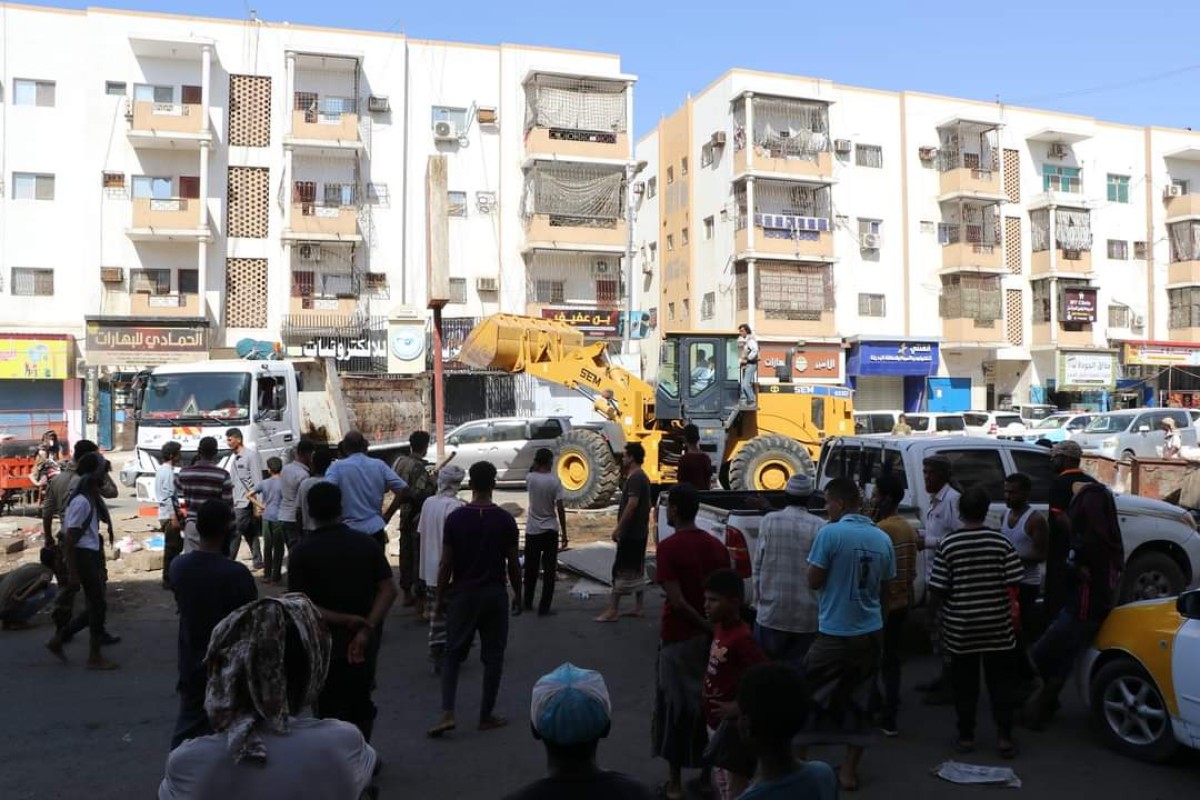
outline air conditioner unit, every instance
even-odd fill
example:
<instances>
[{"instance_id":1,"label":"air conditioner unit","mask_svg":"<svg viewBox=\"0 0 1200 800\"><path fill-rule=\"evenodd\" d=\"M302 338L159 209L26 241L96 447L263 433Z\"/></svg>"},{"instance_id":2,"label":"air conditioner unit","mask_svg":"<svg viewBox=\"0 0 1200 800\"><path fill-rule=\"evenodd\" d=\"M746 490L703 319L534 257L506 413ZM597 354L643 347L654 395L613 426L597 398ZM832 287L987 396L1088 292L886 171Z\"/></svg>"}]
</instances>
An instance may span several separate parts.
<instances>
[{"instance_id":1,"label":"air conditioner unit","mask_svg":"<svg viewBox=\"0 0 1200 800\"><path fill-rule=\"evenodd\" d=\"M433 125L433 133L435 141L457 141L460 135L457 126L453 121L447 120L438 120Z\"/></svg>"},{"instance_id":2,"label":"air conditioner unit","mask_svg":"<svg viewBox=\"0 0 1200 800\"><path fill-rule=\"evenodd\" d=\"M498 110L494 107L478 107L476 111L476 118L480 125L496 125L498 122Z\"/></svg>"},{"instance_id":3,"label":"air conditioner unit","mask_svg":"<svg viewBox=\"0 0 1200 800\"><path fill-rule=\"evenodd\" d=\"M124 271L122 267L101 267L101 281L106 284L123 283L124 279Z\"/></svg>"},{"instance_id":4,"label":"air conditioner unit","mask_svg":"<svg viewBox=\"0 0 1200 800\"><path fill-rule=\"evenodd\" d=\"M386 113L390 111L390 104L388 96L377 96L373 95L368 97L368 111L374 113Z\"/></svg>"},{"instance_id":5,"label":"air conditioner unit","mask_svg":"<svg viewBox=\"0 0 1200 800\"><path fill-rule=\"evenodd\" d=\"M1145 326L1145 316L1136 313L1132 318L1132 323L1131 327L1135 330L1142 330Z\"/></svg>"},{"instance_id":6,"label":"air conditioner unit","mask_svg":"<svg viewBox=\"0 0 1200 800\"><path fill-rule=\"evenodd\" d=\"M711 135L710 142L714 147L725 147L727 140L727 135L725 131L716 131Z\"/></svg>"},{"instance_id":7,"label":"air conditioner unit","mask_svg":"<svg viewBox=\"0 0 1200 800\"><path fill-rule=\"evenodd\" d=\"M634 194L640 196L644 194L645 190L645 182L641 181L636 181L633 186L633 190Z\"/></svg>"},{"instance_id":8,"label":"air conditioner unit","mask_svg":"<svg viewBox=\"0 0 1200 800\"><path fill-rule=\"evenodd\" d=\"M834 142L834 148L836 153L841 154L850 154L852 150L852 144L851 140L845 139L836 139Z\"/></svg>"},{"instance_id":9,"label":"air conditioner unit","mask_svg":"<svg viewBox=\"0 0 1200 800\"><path fill-rule=\"evenodd\" d=\"M499 290L498 279L494 277L479 277L476 281L476 289L480 292L496 292Z\"/></svg>"},{"instance_id":10,"label":"air conditioner unit","mask_svg":"<svg viewBox=\"0 0 1200 800\"><path fill-rule=\"evenodd\" d=\"M496 205L496 193L489 191L478 191L476 194L476 202L477 208L480 213L489 213L495 209Z\"/></svg>"},{"instance_id":11,"label":"air conditioner unit","mask_svg":"<svg viewBox=\"0 0 1200 800\"><path fill-rule=\"evenodd\" d=\"M1048 155L1050 158L1061 159L1066 158L1069 153L1069 147L1064 143L1052 143L1048 150Z\"/></svg>"},{"instance_id":12,"label":"air conditioner unit","mask_svg":"<svg viewBox=\"0 0 1200 800\"><path fill-rule=\"evenodd\" d=\"M1171 184L1164 188L1164 197L1169 198L1180 197L1184 195L1183 187L1177 184Z\"/></svg>"},{"instance_id":13,"label":"air conditioner unit","mask_svg":"<svg viewBox=\"0 0 1200 800\"><path fill-rule=\"evenodd\" d=\"M321 261L321 248L319 244L304 243L299 246L298 253L300 260L313 262L317 262Z\"/></svg>"},{"instance_id":14,"label":"air conditioner unit","mask_svg":"<svg viewBox=\"0 0 1200 800\"><path fill-rule=\"evenodd\" d=\"M608 261L599 260L594 263L594 273L599 276L605 276L610 274L612 268Z\"/></svg>"},{"instance_id":15,"label":"air conditioner unit","mask_svg":"<svg viewBox=\"0 0 1200 800\"><path fill-rule=\"evenodd\" d=\"M921 146L918 151L919 159L922 161L932 161L936 156L938 151L938 147L928 146Z\"/></svg>"},{"instance_id":16,"label":"air conditioner unit","mask_svg":"<svg viewBox=\"0 0 1200 800\"><path fill-rule=\"evenodd\" d=\"M869 250L875 250L880 248L881 242L881 238L880 234L872 233L865 233L861 235L860 245L862 249Z\"/></svg>"}]
</instances>

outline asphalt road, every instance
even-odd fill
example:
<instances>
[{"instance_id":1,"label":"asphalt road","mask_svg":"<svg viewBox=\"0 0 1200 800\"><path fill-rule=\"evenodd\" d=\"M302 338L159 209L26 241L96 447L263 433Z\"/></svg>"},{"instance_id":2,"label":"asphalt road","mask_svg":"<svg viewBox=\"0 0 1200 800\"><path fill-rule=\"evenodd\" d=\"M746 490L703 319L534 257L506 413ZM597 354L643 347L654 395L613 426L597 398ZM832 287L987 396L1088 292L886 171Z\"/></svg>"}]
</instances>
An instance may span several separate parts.
<instances>
[{"instance_id":1,"label":"asphalt road","mask_svg":"<svg viewBox=\"0 0 1200 800\"><path fill-rule=\"evenodd\" d=\"M601 626L589 621L604 605L603 597L569 598L570 579L559 580L554 618L525 615L513 621L499 710L513 722L507 729L480 734L467 724L441 742L426 739L423 732L439 711L438 682L428 668L425 628L415 623L407 610L395 609L388 624L381 656L376 703L381 707L374 743L387 764L379 782L383 798L496 798L542 775L545 760L526 723L530 690L537 677L565 661L602 671L608 683L614 704L614 730L600 752L602 764L655 784L665 776L665 765L648 757L658 596L651 593L648 619ZM70 645L71 664L56 663L41 646L49 632L44 615L37 630L0 635L0 799L152 797L160 778L176 707L174 687L176 619L171 598L148 581L121 579L110 584L111 629L125 638L109 652L123 667L114 673L90 673L83 670L84 643ZM1168 766L1152 766L1128 760L1105 750L1088 728L1083 706L1069 689L1064 713L1050 733L1021 733L1022 754L1011 764L1025 785L1019 791L1030 797L1080 797L1147 800L1195 797L1200 789L1200 757L1193 753ZM861 797L960 798L996 790L955 786L932 777L929 771L952 756L953 711L923 706L910 687L900 721L902 736L874 745L863 759ZM476 649L461 675L459 719L468 724L476 715L481 675ZM908 688L928 677L936 666L928 656L914 656L906 667L904 683ZM974 763L1003 764L991 751L992 733L984 722ZM818 748L813 756L837 762L839 750Z\"/></svg>"}]
</instances>

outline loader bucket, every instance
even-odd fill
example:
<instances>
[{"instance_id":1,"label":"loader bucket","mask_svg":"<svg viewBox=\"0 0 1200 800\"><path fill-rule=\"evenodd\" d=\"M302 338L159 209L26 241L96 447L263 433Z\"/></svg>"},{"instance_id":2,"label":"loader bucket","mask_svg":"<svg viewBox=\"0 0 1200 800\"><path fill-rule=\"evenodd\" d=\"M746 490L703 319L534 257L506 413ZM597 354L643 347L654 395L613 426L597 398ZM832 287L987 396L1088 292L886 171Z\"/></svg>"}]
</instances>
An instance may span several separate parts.
<instances>
[{"instance_id":1,"label":"loader bucket","mask_svg":"<svg viewBox=\"0 0 1200 800\"><path fill-rule=\"evenodd\" d=\"M582 333L566 323L537 318L497 313L484 319L472 329L460 350L458 360L477 369L489 369L513 372L522 369L527 365L552 358L561 358L571 351L585 347Z\"/></svg>"}]
</instances>

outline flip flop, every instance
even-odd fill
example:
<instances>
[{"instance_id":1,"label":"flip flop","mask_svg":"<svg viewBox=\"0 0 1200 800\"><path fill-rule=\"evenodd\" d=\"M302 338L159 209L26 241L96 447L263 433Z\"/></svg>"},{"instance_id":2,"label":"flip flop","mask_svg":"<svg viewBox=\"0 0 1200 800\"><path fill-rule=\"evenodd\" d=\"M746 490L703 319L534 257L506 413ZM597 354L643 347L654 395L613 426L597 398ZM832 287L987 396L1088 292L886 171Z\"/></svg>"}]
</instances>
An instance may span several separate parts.
<instances>
[{"instance_id":1,"label":"flip flop","mask_svg":"<svg viewBox=\"0 0 1200 800\"><path fill-rule=\"evenodd\" d=\"M1009 760L1013 759L1019 754L1019 747L1015 741L1009 741L1007 745L999 745L998 748L999 755L1003 758Z\"/></svg>"},{"instance_id":2,"label":"flip flop","mask_svg":"<svg viewBox=\"0 0 1200 800\"><path fill-rule=\"evenodd\" d=\"M975 744L974 740L966 739L956 739L954 745L955 751L960 754L967 754L973 752L975 748Z\"/></svg>"},{"instance_id":3,"label":"flip flop","mask_svg":"<svg viewBox=\"0 0 1200 800\"><path fill-rule=\"evenodd\" d=\"M440 738L446 733L456 729L456 721L443 721L427 730L427 736L430 738Z\"/></svg>"},{"instance_id":4,"label":"flip flop","mask_svg":"<svg viewBox=\"0 0 1200 800\"><path fill-rule=\"evenodd\" d=\"M619 617L608 617L604 615L593 618L593 622L605 624L614 623L618 621Z\"/></svg>"},{"instance_id":5,"label":"flip flop","mask_svg":"<svg viewBox=\"0 0 1200 800\"><path fill-rule=\"evenodd\" d=\"M856 777L848 781L843 777L840 764L835 770L837 782L840 790L846 792L856 792L859 788L859 781Z\"/></svg>"},{"instance_id":6,"label":"flip flop","mask_svg":"<svg viewBox=\"0 0 1200 800\"><path fill-rule=\"evenodd\" d=\"M504 727L508 725L508 720L504 717L494 715L488 719L479 721L478 731L488 731Z\"/></svg>"}]
</instances>

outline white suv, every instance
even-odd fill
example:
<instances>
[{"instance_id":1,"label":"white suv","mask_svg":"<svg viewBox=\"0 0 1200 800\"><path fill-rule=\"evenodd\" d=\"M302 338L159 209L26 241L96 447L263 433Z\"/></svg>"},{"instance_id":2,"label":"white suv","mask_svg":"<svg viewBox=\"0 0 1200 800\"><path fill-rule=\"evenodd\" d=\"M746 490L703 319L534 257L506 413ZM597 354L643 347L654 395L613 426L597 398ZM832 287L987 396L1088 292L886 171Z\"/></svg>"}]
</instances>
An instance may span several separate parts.
<instances>
[{"instance_id":1,"label":"white suv","mask_svg":"<svg viewBox=\"0 0 1200 800\"><path fill-rule=\"evenodd\" d=\"M962 413L922 412L906 414L906 420L912 430L914 436L953 435L967 435L965 418Z\"/></svg>"},{"instance_id":2,"label":"white suv","mask_svg":"<svg viewBox=\"0 0 1200 800\"><path fill-rule=\"evenodd\" d=\"M1012 435L1025 433L1026 425L1018 413L1010 411L968 411L963 413L968 435L995 436L1002 434Z\"/></svg>"}]
</instances>

